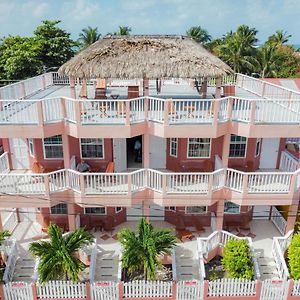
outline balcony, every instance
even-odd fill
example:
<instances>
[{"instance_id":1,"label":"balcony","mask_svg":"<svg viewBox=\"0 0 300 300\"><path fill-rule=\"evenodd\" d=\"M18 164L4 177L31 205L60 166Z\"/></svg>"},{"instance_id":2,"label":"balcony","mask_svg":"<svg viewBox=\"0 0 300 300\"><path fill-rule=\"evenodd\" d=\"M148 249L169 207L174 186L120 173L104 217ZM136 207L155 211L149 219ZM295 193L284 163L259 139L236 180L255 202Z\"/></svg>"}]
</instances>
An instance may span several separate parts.
<instances>
[{"instance_id":1,"label":"balcony","mask_svg":"<svg viewBox=\"0 0 300 300\"><path fill-rule=\"evenodd\" d=\"M195 135L205 137L217 137L226 133L238 134L248 137L298 137L300 130L300 94L269 83L239 74L229 82L223 79L223 83L235 85L236 95L217 99L199 99L199 95L188 83L176 85L166 85L166 92L159 97L143 97L132 99L126 99L124 88L118 87L121 99L97 100L88 99L82 100L65 97L70 92L70 88L66 86L68 79L60 79L56 73L48 73L37 79L25 85L25 81L0 89L0 97L7 100L0 100L0 125L2 137L33 137L38 138L66 133L76 137L83 137L87 135L95 137L127 137L147 133L163 137L194 137ZM21 98L20 88L27 99L17 100L11 100L13 96ZM209 82L211 95L213 91L214 81ZM91 94L94 87L89 86ZM49 95L45 92L49 91Z\"/></svg>"},{"instance_id":2,"label":"balcony","mask_svg":"<svg viewBox=\"0 0 300 300\"><path fill-rule=\"evenodd\" d=\"M166 170L162 171L151 169L141 169L133 172L115 173L80 173L71 169L64 169L49 173L36 174L28 173L17 173L8 169L7 153L4 153L0 158L1 165L0 176L1 205L5 207L10 206L13 194L14 207L34 206L39 207L49 206L50 202L71 199L81 205L91 206L95 204L114 206L116 205L129 206L146 198L153 200L157 204L163 206L212 205L220 199L229 199L233 202L243 205L288 205L292 203L295 191L300 188L300 169L293 172L286 172L279 170L268 172L242 172L237 170L226 168L206 173L179 173Z\"/></svg>"}]
</instances>

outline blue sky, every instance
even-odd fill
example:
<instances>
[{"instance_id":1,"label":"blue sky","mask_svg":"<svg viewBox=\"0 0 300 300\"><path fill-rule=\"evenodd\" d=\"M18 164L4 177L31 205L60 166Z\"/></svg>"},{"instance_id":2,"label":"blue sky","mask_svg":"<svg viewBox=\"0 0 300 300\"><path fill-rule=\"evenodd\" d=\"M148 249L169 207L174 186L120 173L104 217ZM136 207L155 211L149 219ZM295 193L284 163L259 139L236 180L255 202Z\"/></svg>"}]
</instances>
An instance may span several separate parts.
<instances>
[{"instance_id":1,"label":"blue sky","mask_svg":"<svg viewBox=\"0 0 300 300\"><path fill-rule=\"evenodd\" d=\"M245 24L255 27L259 30L258 38L262 42L277 29L282 29L292 34L291 43L300 44L300 0L71 0L0 0L0 37L10 34L15 35L30 36L37 25L44 19L58 19L62 21L61 27L72 33L72 38L77 38L81 29L87 26L97 27L102 34L116 30L120 24L132 27L132 34L184 34L189 26L200 25L208 30L213 37L218 37L230 30L235 30L238 25Z\"/></svg>"}]
</instances>

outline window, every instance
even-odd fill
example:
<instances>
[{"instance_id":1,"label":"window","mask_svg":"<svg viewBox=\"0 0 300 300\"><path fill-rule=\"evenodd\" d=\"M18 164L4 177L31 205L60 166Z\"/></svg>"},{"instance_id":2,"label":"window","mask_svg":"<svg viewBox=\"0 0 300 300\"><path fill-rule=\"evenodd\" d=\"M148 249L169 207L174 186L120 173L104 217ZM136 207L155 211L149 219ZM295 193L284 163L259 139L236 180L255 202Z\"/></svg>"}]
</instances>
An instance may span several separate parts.
<instances>
[{"instance_id":1,"label":"window","mask_svg":"<svg viewBox=\"0 0 300 300\"><path fill-rule=\"evenodd\" d=\"M169 206L169 210L173 212L176 212L176 207L174 206Z\"/></svg>"},{"instance_id":2,"label":"window","mask_svg":"<svg viewBox=\"0 0 300 300\"><path fill-rule=\"evenodd\" d=\"M28 139L29 151L31 156L34 157L35 155L34 147L33 140L34 139L30 138Z\"/></svg>"},{"instance_id":3,"label":"window","mask_svg":"<svg viewBox=\"0 0 300 300\"><path fill-rule=\"evenodd\" d=\"M188 153L187 157L190 158L209 158L210 156L210 146L211 142L210 138L189 138L188 141Z\"/></svg>"},{"instance_id":4,"label":"window","mask_svg":"<svg viewBox=\"0 0 300 300\"><path fill-rule=\"evenodd\" d=\"M103 139L99 138L100 139L87 138L83 138L80 140L81 146L81 157L84 158L98 158L103 159L104 157L103 143Z\"/></svg>"},{"instance_id":5,"label":"window","mask_svg":"<svg viewBox=\"0 0 300 300\"><path fill-rule=\"evenodd\" d=\"M261 138L257 138L256 141L255 156L256 157L260 155L261 151L262 140Z\"/></svg>"},{"instance_id":6,"label":"window","mask_svg":"<svg viewBox=\"0 0 300 300\"><path fill-rule=\"evenodd\" d=\"M229 157L238 158L240 157L241 158L245 157L246 153L247 138L245 137L235 135L231 135L230 148L229 153Z\"/></svg>"},{"instance_id":7,"label":"window","mask_svg":"<svg viewBox=\"0 0 300 300\"><path fill-rule=\"evenodd\" d=\"M106 208L104 207L86 207L85 210L85 214L89 214L102 215L106 215Z\"/></svg>"},{"instance_id":8,"label":"window","mask_svg":"<svg viewBox=\"0 0 300 300\"><path fill-rule=\"evenodd\" d=\"M233 203L229 201L226 201L224 205L224 213L229 214L239 214L240 212L240 205Z\"/></svg>"},{"instance_id":9,"label":"window","mask_svg":"<svg viewBox=\"0 0 300 300\"><path fill-rule=\"evenodd\" d=\"M121 207L115 207L115 213L118 213L122 211L124 209Z\"/></svg>"},{"instance_id":10,"label":"window","mask_svg":"<svg viewBox=\"0 0 300 300\"><path fill-rule=\"evenodd\" d=\"M206 213L207 211L207 207L205 206L189 206L191 207L186 207L185 209L185 213L188 214L199 214Z\"/></svg>"},{"instance_id":11,"label":"window","mask_svg":"<svg viewBox=\"0 0 300 300\"><path fill-rule=\"evenodd\" d=\"M178 140L177 138L176 138L170 138L170 156L177 157Z\"/></svg>"},{"instance_id":12,"label":"window","mask_svg":"<svg viewBox=\"0 0 300 300\"><path fill-rule=\"evenodd\" d=\"M61 203L52 207L51 208L51 214L56 215L64 215L68 214L67 204L65 203Z\"/></svg>"},{"instance_id":13,"label":"window","mask_svg":"<svg viewBox=\"0 0 300 300\"><path fill-rule=\"evenodd\" d=\"M49 159L61 159L63 158L63 154L62 137L59 135L43 139L44 149L44 158Z\"/></svg>"}]
</instances>

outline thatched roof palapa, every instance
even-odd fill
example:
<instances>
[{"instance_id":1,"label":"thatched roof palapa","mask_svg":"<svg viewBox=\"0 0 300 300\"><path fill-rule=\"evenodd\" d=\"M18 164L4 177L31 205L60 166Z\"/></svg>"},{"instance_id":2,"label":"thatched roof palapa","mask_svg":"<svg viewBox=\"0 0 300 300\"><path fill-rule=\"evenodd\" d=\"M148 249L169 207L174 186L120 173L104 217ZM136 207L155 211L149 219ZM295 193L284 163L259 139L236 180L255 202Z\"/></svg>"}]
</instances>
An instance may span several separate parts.
<instances>
[{"instance_id":1,"label":"thatched roof palapa","mask_svg":"<svg viewBox=\"0 0 300 300\"><path fill-rule=\"evenodd\" d=\"M101 39L79 53L59 69L59 74L80 78L120 78L124 79L147 78L153 79L158 78L188 78L211 77L219 77L233 72L229 66L209 52L200 44L188 37L182 36L128 36L110 37L112 36Z\"/></svg>"}]
</instances>

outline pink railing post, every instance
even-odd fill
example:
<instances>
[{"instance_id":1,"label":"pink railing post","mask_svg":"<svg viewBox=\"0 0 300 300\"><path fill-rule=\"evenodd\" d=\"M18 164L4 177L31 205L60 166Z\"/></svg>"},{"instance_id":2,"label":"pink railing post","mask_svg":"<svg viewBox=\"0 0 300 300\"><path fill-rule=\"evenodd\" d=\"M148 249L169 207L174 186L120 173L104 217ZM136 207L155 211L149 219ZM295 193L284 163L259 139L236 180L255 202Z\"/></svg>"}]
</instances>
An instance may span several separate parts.
<instances>
[{"instance_id":1,"label":"pink railing post","mask_svg":"<svg viewBox=\"0 0 300 300\"><path fill-rule=\"evenodd\" d=\"M43 126L44 121L43 110L42 105L42 101L37 101L36 103L37 107L38 121L38 126Z\"/></svg>"},{"instance_id":2,"label":"pink railing post","mask_svg":"<svg viewBox=\"0 0 300 300\"><path fill-rule=\"evenodd\" d=\"M4 283L0 283L0 299L2 300L3 299L4 300L5 299L4 290Z\"/></svg>"},{"instance_id":3,"label":"pink railing post","mask_svg":"<svg viewBox=\"0 0 300 300\"><path fill-rule=\"evenodd\" d=\"M118 283L119 296L119 300L123 300L124 295L124 291L123 282L122 281Z\"/></svg>"},{"instance_id":4,"label":"pink railing post","mask_svg":"<svg viewBox=\"0 0 300 300\"><path fill-rule=\"evenodd\" d=\"M217 99L214 99L212 100L214 105L213 106L213 111L214 109L213 114L214 116L213 125L215 128L218 124L218 116L220 108L220 99L216 100Z\"/></svg>"},{"instance_id":5,"label":"pink railing post","mask_svg":"<svg viewBox=\"0 0 300 300\"><path fill-rule=\"evenodd\" d=\"M261 295L262 284L261 280L256 280L256 284L255 293L256 300L259 300Z\"/></svg>"},{"instance_id":6,"label":"pink railing post","mask_svg":"<svg viewBox=\"0 0 300 300\"><path fill-rule=\"evenodd\" d=\"M228 98L227 112L226 119L231 120L232 113L233 107L233 103L234 99L231 97Z\"/></svg>"},{"instance_id":7,"label":"pink railing post","mask_svg":"<svg viewBox=\"0 0 300 300\"><path fill-rule=\"evenodd\" d=\"M132 193L132 175L130 174L126 175L128 176L128 182L127 180L128 188L128 197L131 197Z\"/></svg>"},{"instance_id":8,"label":"pink railing post","mask_svg":"<svg viewBox=\"0 0 300 300\"><path fill-rule=\"evenodd\" d=\"M86 298L86 300L90 300L92 299L91 290L91 285L89 281L87 281L86 283L85 281L86 296L85 300Z\"/></svg>"},{"instance_id":9,"label":"pink railing post","mask_svg":"<svg viewBox=\"0 0 300 300\"><path fill-rule=\"evenodd\" d=\"M208 299L209 285L209 281L207 280L204 281L203 292L203 300Z\"/></svg>"},{"instance_id":10,"label":"pink railing post","mask_svg":"<svg viewBox=\"0 0 300 300\"><path fill-rule=\"evenodd\" d=\"M164 198L167 194L167 177L165 173L163 173L162 176L162 195Z\"/></svg>"},{"instance_id":11,"label":"pink railing post","mask_svg":"<svg viewBox=\"0 0 300 300\"><path fill-rule=\"evenodd\" d=\"M78 101L74 101L75 117L76 124L79 125L81 124L81 103L78 99Z\"/></svg>"},{"instance_id":12,"label":"pink railing post","mask_svg":"<svg viewBox=\"0 0 300 300\"><path fill-rule=\"evenodd\" d=\"M37 293L37 287L35 282L34 281L31 285L32 290L33 300L38 300Z\"/></svg>"},{"instance_id":13,"label":"pink railing post","mask_svg":"<svg viewBox=\"0 0 300 300\"><path fill-rule=\"evenodd\" d=\"M130 125L130 101L126 101L125 103L126 113L126 118L125 123L126 125Z\"/></svg>"},{"instance_id":14,"label":"pink railing post","mask_svg":"<svg viewBox=\"0 0 300 300\"><path fill-rule=\"evenodd\" d=\"M172 283L172 300L176 300L177 298L177 284L174 280Z\"/></svg>"},{"instance_id":15,"label":"pink railing post","mask_svg":"<svg viewBox=\"0 0 300 300\"><path fill-rule=\"evenodd\" d=\"M145 97L144 100L144 116L145 120L148 120L148 115L149 105L149 101L148 97Z\"/></svg>"}]
</instances>

